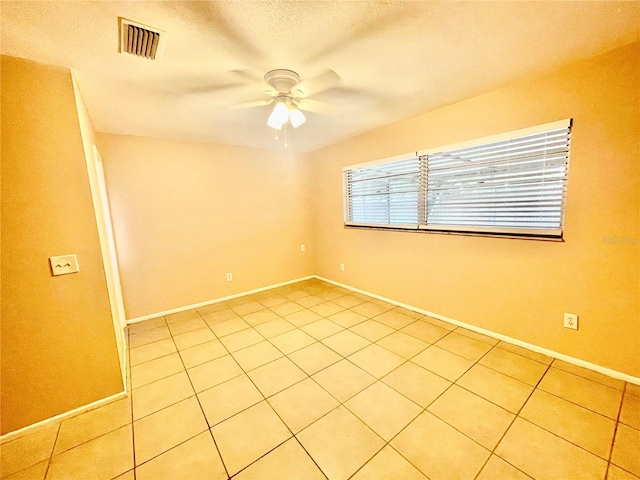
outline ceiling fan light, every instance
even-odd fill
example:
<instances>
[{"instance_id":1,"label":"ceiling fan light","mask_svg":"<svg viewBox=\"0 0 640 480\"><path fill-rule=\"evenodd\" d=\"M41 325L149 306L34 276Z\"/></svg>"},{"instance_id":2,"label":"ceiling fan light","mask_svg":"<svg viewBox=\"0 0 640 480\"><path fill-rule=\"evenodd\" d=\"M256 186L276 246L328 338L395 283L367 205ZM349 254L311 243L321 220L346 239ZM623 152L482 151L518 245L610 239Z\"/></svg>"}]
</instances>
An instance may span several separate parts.
<instances>
[{"instance_id":1,"label":"ceiling fan light","mask_svg":"<svg viewBox=\"0 0 640 480\"><path fill-rule=\"evenodd\" d=\"M287 106L282 102L277 102L273 110L272 115L278 122L282 124L286 123L289 119L289 114Z\"/></svg>"},{"instance_id":2,"label":"ceiling fan light","mask_svg":"<svg viewBox=\"0 0 640 480\"><path fill-rule=\"evenodd\" d=\"M305 123L306 119L305 115L298 109L297 108L293 108L289 113L289 118L291 123L294 128L296 128L304 123Z\"/></svg>"},{"instance_id":3,"label":"ceiling fan light","mask_svg":"<svg viewBox=\"0 0 640 480\"><path fill-rule=\"evenodd\" d=\"M268 119L267 124L268 126L277 130L279 130L282 128L284 121L283 123L275 112L272 112Z\"/></svg>"}]
</instances>

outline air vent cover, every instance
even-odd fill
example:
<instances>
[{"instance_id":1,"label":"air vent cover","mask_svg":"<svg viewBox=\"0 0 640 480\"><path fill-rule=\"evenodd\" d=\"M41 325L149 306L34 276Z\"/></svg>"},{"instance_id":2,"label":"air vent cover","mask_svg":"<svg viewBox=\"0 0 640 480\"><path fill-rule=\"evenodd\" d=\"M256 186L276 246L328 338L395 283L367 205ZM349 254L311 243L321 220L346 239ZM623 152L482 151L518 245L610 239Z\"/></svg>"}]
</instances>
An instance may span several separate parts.
<instances>
[{"instance_id":1,"label":"air vent cover","mask_svg":"<svg viewBox=\"0 0 640 480\"><path fill-rule=\"evenodd\" d=\"M120 48L119 53L127 53L148 59L155 60L160 58L163 49L166 32L119 17Z\"/></svg>"}]
</instances>

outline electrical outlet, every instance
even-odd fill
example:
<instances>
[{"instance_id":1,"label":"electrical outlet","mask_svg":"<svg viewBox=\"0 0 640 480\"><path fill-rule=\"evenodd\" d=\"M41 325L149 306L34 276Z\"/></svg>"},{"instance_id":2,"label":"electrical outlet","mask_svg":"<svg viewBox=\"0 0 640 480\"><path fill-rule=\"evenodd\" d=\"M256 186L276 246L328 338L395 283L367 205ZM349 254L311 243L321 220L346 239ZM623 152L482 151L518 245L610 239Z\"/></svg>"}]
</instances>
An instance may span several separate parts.
<instances>
[{"instance_id":1,"label":"electrical outlet","mask_svg":"<svg viewBox=\"0 0 640 480\"><path fill-rule=\"evenodd\" d=\"M232 281L233 279L232 273L227 273L226 277L227 281Z\"/></svg>"},{"instance_id":2,"label":"electrical outlet","mask_svg":"<svg viewBox=\"0 0 640 480\"><path fill-rule=\"evenodd\" d=\"M343 271L344 273L345 269L345 265L342 263L341 262L339 266L340 270L341 271Z\"/></svg>"},{"instance_id":3,"label":"electrical outlet","mask_svg":"<svg viewBox=\"0 0 640 480\"><path fill-rule=\"evenodd\" d=\"M578 330L578 314L564 313L564 327L567 328L571 329Z\"/></svg>"},{"instance_id":4,"label":"electrical outlet","mask_svg":"<svg viewBox=\"0 0 640 480\"><path fill-rule=\"evenodd\" d=\"M306 249L306 248L305 244L301 244L300 247L300 251L304 252Z\"/></svg>"}]
</instances>

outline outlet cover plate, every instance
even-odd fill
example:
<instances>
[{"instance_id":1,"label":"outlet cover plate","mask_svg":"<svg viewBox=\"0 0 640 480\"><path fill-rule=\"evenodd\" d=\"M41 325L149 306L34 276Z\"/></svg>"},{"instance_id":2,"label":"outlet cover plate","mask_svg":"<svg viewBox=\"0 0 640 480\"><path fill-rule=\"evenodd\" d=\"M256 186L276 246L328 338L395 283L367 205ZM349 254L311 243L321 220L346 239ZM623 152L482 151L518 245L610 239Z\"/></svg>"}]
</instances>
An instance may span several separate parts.
<instances>
[{"instance_id":1,"label":"outlet cover plate","mask_svg":"<svg viewBox=\"0 0 640 480\"><path fill-rule=\"evenodd\" d=\"M578 330L578 314L564 313L564 327L567 328L571 329Z\"/></svg>"},{"instance_id":2,"label":"outlet cover plate","mask_svg":"<svg viewBox=\"0 0 640 480\"><path fill-rule=\"evenodd\" d=\"M70 255L55 256L49 257L52 273L55 276L69 274L78 272L79 268L77 258L75 254L68 254Z\"/></svg>"}]
</instances>

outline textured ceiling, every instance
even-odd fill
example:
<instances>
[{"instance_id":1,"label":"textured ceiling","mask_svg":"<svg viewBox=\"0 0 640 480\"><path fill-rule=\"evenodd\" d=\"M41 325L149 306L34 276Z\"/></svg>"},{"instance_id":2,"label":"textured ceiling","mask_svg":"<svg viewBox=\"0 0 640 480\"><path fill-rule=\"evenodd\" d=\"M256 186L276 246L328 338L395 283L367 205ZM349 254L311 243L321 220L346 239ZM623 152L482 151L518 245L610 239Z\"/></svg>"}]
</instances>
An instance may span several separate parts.
<instances>
[{"instance_id":1,"label":"textured ceiling","mask_svg":"<svg viewBox=\"0 0 640 480\"><path fill-rule=\"evenodd\" d=\"M231 108L233 104L265 99L265 83L255 80L274 68L294 69L304 80L330 67L343 79L340 87L312 97L335 105L333 115L308 114L307 124L288 132L289 149L309 151L492 89L511 81L559 67L574 60L587 58L640 39L640 2L579 1L445 1L230 1L226 2L98 1L1 1L1 53L72 68L97 131L143 136L180 138L265 148L284 148L266 125L271 106L240 110ZM168 31L166 47L160 61L150 61L118 53L118 16Z\"/></svg>"}]
</instances>

